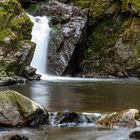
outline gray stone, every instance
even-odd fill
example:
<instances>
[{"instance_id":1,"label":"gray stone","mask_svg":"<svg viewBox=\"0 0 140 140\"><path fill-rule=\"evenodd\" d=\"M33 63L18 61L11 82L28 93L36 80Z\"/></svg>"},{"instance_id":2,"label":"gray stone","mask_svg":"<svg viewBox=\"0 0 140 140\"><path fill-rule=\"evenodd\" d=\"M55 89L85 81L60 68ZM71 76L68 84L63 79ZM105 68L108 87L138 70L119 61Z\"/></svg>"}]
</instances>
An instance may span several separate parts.
<instances>
[{"instance_id":1,"label":"gray stone","mask_svg":"<svg viewBox=\"0 0 140 140\"><path fill-rule=\"evenodd\" d=\"M48 115L47 111L38 104L26 97L22 95L15 91L10 90L6 90L8 91L0 92L0 126L16 126L20 127L25 126L36 126L41 124L48 120Z\"/></svg>"},{"instance_id":2,"label":"gray stone","mask_svg":"<svg viewBox=\"0 0 140 140\"><path fill-rule=\"evenodd\" d=\"M127 109L129 110L120 111L122 112L117 112L107 115L106 115L102 117L98 120L97 119L97 124L103 125L103 126L107 127L111 127L111 128L115 126L121 127L125 127L132 128L137 127L137 123L138 125L137 121L140 116L139 115L139 111L136 109Z\"/></svg>"},{"instance_id":3,"label":"gray stone","mask_svg":"<svg viewBox=\"0 0 140 140\"><path fill-rule=\"evenodd\" d=\"M55 75L62 75L71 74L78 70L80 61L82 57L83 48L84 48L86 40L86 36L87 18L87 12L86 10L82 10L79 8L65 4L60 3L56 1L54 1L46 4L47 5L44 4L37 9L36 15L42 16L43 15L50 16L51 18L51 23L52 30L50 34L50 39L48 49L48 72Z\"/></svg>"}]
</instances>

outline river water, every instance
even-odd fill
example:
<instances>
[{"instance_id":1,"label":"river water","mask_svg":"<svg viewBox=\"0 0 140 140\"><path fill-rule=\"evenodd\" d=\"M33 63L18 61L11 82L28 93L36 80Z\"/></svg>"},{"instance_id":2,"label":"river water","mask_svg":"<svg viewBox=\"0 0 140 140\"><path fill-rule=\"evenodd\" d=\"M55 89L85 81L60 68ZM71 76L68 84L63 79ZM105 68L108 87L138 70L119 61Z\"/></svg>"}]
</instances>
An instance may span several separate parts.
<instances>
[{"instance_id":1,"label":"river water","mask_svg":"<svg viewBox=\"0 0 140 140\"><path fill-rule=\"evenodd\" d=\"M122 110L130 108L135 108L140 109L140 81L136 79L112 79L84 80L80 81L74 80L73 81L67 80L60 80L56 80L42 81L34 82L22 85L14 85L6 87L0 87L0 90L4 90L8 89L15 90L32 99L40 104L44 107L46 107L48 111L63 111L67 110L79 112L89 112L104 113ZM13 133L18 133L26 135L30 138L34 140L95 140L129 140L128 136L131 130L132 129L106 129L99 126L94 125L90 126L85 126L62 128L55 127L51 128L42 127L35 129L27 128L15 130L11 129L1 132L0 136L2 136Z\"/></svg>"}]
</instances>

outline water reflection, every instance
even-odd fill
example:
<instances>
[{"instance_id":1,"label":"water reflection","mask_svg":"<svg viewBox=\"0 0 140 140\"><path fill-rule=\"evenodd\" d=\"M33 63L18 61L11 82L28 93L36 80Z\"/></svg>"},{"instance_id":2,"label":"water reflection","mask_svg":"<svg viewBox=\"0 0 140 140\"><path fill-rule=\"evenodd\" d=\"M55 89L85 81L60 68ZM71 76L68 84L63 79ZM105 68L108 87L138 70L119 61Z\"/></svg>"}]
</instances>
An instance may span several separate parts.
<instances>
[{"instance_id":1,"label":"water reflection","mask_svg":"<svg viewBox=\"0 0 140 140\"><path fill-rule=\"evenodd\" d=\"M99 83L98 81L92 82L87 81L89 82L71 81L73 82L68 81L54 82L56 81L49 82L43 81L25 84L26 85L17 85L6 87L0 87L0 90L11 89L18 91L28 97L34 100L40 104L45 107L50 111L61 111L66 110L82 112L107 112L116 111L128 108L140 108L139 100L140 96L140 81L128 80L129 81L123 80L116 80L118 81L104 82L100 81Z\"/></svg>"}]
</instances>

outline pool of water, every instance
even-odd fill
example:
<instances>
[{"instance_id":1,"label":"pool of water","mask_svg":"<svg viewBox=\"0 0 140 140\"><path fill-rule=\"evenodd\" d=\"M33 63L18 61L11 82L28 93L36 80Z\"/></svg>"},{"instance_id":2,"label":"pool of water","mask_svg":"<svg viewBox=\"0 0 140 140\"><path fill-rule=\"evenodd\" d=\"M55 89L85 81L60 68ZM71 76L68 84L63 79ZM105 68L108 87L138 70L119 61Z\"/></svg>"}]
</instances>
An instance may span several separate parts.
<instances>
[{"instance_id":1,"label":"pool of water","mask_svg":"<svg viewBox=\"0 0 140 140\"><path fill-rule=\"evenodd\" d=\"M32 99L40 104L44 107L46 107L48 111L64 111L66 110L82 112L109 112L121 110L129 108L140 108L140 81L135 79L126 79L124 80L101 81L58 81L49 81L51 82L41 81L35 82L22 85L15 85L4 87L0 87L0 90L4 90L8 89L15 90Z\"/></svg>"},{"instance_id":2,"label":"pool of water","mask_svg":"<svg viewBox=\"0 0 140 140\"><path fill-rule=\"evenodd\" d=\"M1 91L8 89L15 90L32 99L40 104L44 107L49 111L63 111L68 110L76 112L90 112L103 113L117 111L126 109L131 108L135 108L140 109L140 81L137 79L118 79L106 80L102 80L91 80L83 81L85 80L79 81L74 80L72 81L68 80L64 80L42 81L34 82L22 85L15 85L4 87L0 87ZM109 129L101 128L95 125L96 126L92 126L61 128L53 127L55 128L48 128L44 127L35 129L27 128L22 129L18 130L12 130L1 132L0 135L1 136L7 135L11 133L22 133L34 140L95 140L128 140L129 138L128 136L131 130L132 129Z\"/></svg>"}]
</instances>

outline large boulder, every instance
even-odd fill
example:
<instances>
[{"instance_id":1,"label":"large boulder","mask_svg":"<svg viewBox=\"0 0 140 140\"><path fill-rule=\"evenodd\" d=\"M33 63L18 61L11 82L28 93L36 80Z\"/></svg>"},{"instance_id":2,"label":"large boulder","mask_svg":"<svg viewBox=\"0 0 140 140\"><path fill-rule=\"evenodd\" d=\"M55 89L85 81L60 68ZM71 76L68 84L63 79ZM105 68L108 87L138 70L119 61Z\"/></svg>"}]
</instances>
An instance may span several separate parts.
<instances>
[{"instance_id":1,"label":"large boulder","mask_svg":"<svg viewBox=\"0 0 140 140\"><path fill-rule=\"evenodd\" d=\"M82 10L79 8L65 4L55 1L46 4L42 4L36 11L35 15L43 16L44 15L51 17L51 21L50 22L52 30L50 34L50 39L48 49L48 70L51 74L60 75L75 73L78 69L80 67L78 67L82 57L83 48L84 48L86 41L86 37L87 17L87 12L86 10Z\"/></svg>"},{"instance_id":2,"label":"large boulder","mask_svg":"<svg viewBox=\"0 0 140 140\"><path fill-rule=\"evenodd\" d=\"M4 0L0 1L0 73L4 70L7 74L8 75L12 73L14 74L12 75L18 75L22 74L22 72L25 66L29 65L32 59L33 54L35 46L30 40L31 40L32 23L26 13L22 8L20 2L19 4L17 0ZM0 76L1 78L1 74Z\"/></svg>"},{"instance_id":3,"label":"large boulder","mask_svg":"<svg viewBox=\"0 0 140 140\"><path fill-rule=\"evenodd\" d=\"M136 109L127 109L129 110L125 110L120 112L116 112L112 114L106 115L102 117L98 120L97 119L97 124L103 125L103 126L111 128L115 126L122 127L135 128L139 124L137 120L140 118L140 115L138 110Z\"/></svg>"},{"instance_id":4,"label":"large boulder","mask_svg":"<svg viewBox=\"0 0 140 140\"><path fill-rule=\"evenodd\" d=\"M36 126L43 123L48 120L48 115L47 111L38 104L26 97L22 95L17 92L10 90L6 90L8 91L0 92L0 126L16 126L20 127L27 126Z\"/></svg>"}]
</instances>

